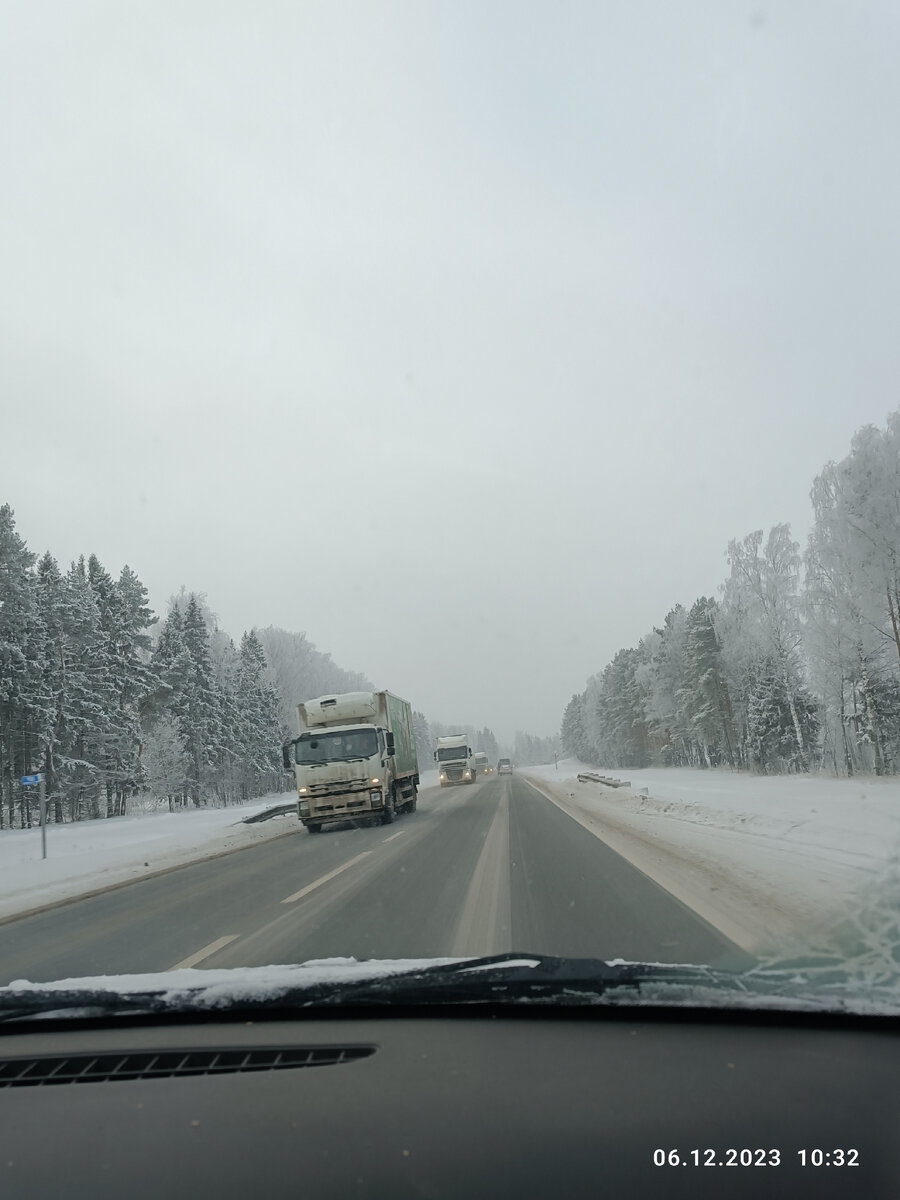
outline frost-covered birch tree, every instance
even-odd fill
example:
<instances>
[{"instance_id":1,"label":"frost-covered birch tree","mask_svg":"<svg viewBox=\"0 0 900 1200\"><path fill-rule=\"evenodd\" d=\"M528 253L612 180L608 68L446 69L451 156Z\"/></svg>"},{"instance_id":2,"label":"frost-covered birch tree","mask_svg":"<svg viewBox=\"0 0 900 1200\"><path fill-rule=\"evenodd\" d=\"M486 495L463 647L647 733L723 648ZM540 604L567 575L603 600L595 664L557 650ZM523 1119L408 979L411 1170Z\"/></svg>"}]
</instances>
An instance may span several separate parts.
<instances>
[{"instance_id":1,"label":"frost-covered birch tree","mask_svg":"<svg viewBox=\"0 0 900 1200\"><path fill-rule=\"evenodd\" d=\"M800 550L791 538L788 525L773 526L765 540L762 531L755 531L740 541L730 541L727 556L731 571L723 591L726 615L731 614L730 633L737 643L734 659L741 664L747 709L747 734L755 765L764 770L782 763L808 771L817 724L814 706L805 688L801 652L803 634L799 588ZM789 753L782 732L785 712L790 722L795 748Z\"/></svg>"}]
</instances>

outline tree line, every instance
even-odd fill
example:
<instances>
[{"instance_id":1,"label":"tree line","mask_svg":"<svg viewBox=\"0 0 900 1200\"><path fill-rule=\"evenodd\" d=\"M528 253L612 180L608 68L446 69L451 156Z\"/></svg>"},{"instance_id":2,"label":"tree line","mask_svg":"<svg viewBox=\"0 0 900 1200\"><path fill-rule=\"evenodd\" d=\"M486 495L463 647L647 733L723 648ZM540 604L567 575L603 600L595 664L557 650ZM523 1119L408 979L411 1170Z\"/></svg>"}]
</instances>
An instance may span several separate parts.
<instances>
[{"instance_id":1,"label":"tree line","mask_svg":"<svg viewBox=\"0 0 900 1200\"><path fill-rule=\"evenodd\" d=\"M158 622L148 605L146 588L128 565L114 579L95 555L81 556L64 573L48 551L38 560L17 532L11 507L0 506L0 828L31 825L38 818L36 789L20 785L22 775L44 774L49 820L58 822L124 815L129 797L148 790L176 805L236 802L281 787L279 702L257 632L245 632L238 647L214 626L200 596L183 594L174 601L154 645L149 630Z\"/></svg>"},{"instance_id":2,"label":"tree line","mask_svg":"<svg viewBox=\"0 0 900 1200\"><path fill-rule=\"evenodd\" d=\"M12 508L0 506L0 830L31 826L39 820L37 789L20 784L21 776L43 773L50 821L61 822L122 816L135 795L155 797L171 809L230 804L295 786L281 764L281 745L296 733L296 703L319 695L374 689L365 675L343 669L301 634L274 627L245 631L238 645L219 626L203 595L180 591L162 623L149 607L147 589L128 565L115 579L94 555L80 557L64 573L48 551L39 560L17 532ZM430 769L436 736L465 730L494 763L501 752L492 730L441 725L414 711L414 730L421 771Z\"/></svg>"},{"instance_id":3,"label":"tree line","mask_svg":"<svg viewBox=\"0 0 900 1200\"><path fill-rule=\"evenodd\" d=\"M232 804L294 785L282 768L280 746L294 730L296 702L323 693L372 688L365 676L342 669L301 635L274 628L244 632L238 645L220 629L203 596L180 592L162 623L149 607L147 589L128 565L114 579L95 555L82 556L63 572L49 551L38 559L17 532L12 508L0 506L0 829L31 826L39 819L37 789L20 784L21 777L41 772L45 779L48 820L58 822L124 815L131 797L153 795L171 808Z\"/></svg>"},{"instance_id":4,"label":"tree line","mask_svg":"<svg viewBox=\"0 0 900 1200\"><path fill-rule=\"evenodd\" d=\"M855 433L848 456L825 467L812 485L813 522L804 554L785 524L729 542L726 558L730 571L716 598L704 595L687 608L678 604L635 647L623 649L571 699L563 714L561 736L565 751L583 760L619 768L652 765L726 766L763 772L827 770L837 774L895 774L900 756L900 410L889 417L884 430L869 425Z\"/></svg>"}]
</instances>

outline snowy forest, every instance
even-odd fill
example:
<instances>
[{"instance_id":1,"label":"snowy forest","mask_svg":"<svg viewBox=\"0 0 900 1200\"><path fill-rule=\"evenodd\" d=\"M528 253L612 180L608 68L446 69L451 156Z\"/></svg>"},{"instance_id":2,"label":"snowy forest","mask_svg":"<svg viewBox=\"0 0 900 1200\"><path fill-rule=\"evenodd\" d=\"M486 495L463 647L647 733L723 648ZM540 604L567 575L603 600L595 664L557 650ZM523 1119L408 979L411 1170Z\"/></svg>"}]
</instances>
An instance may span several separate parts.
<instances>
[{"instance_id":1,"label":"snowy forest","mask_svg":"<svg viewBox=\"0 0 900 1200\"><path fill-rule=\"evenodd\" d=\"M294 787L293 777L282 770L281 746L295 731L296 703L319 695L374 688L364 675L341 668L301 634L274 627L245 631L238 646L220 627L204 596L184 591L174 598L162 623L149 607L147 589L128 565L114 579L94 555L79 558L64 573L48 551L38 560L17 531L12 507L0 506L0 830L31 826L39 821L37 788L20 784L22 775L44 774L49 822L62 822L123 816L136 795L175 809L210 805L225 806ZM493 762L510 748L499 747L492 730L430 723L422 712L413 712L420 771L430 770L435 736L466 731ZM517 734L515 751L524 763L550 760L557 741Z\"/></svg>"},{"instance_id":2,"label":"snowy forest","mask_svg":"<svg viewBox=\"0 0 900 1200\"><path fill-rule=\"evenodd\" d=\"M59 822L123 815L134 795L151 795L170 808L233 803L294 785L282 769L280 747L293 726L296 701L328 692L372 687L363 676L341 669L302 635L273 628L245 632L238 647L219 627L201 595L183 593L174 599L154 641L150 631L159 623L147 604L147 590L128 565L113 579L94 555L77 559L64 574L49 552L38 560L17 532L11 507L0 507L0 828L28 827L38 819L38 789L19 784L21 775L44 773L49 820Z\"/></svg>"},{"instance_id":3,"label":"snowy forest","mask_svg":"<svg viewBox=\"0 0 900 1200\"><path fill-rule=\"evenodd\" d=\"M716 598L702 596L687 608L678 604L634 647L622 650L572 698L563 715L561 735L565 751L587 762L618 768L657 765L727 766L764 773L826 771L839 775L896 773L900 748L900 410L889 417L884 431L869 425L854 435L849 455L839 463L829 463L812 484L813 521L804 555L785 524L729 542L726 559L730 571Z\"/></svg>"}]
</instances>

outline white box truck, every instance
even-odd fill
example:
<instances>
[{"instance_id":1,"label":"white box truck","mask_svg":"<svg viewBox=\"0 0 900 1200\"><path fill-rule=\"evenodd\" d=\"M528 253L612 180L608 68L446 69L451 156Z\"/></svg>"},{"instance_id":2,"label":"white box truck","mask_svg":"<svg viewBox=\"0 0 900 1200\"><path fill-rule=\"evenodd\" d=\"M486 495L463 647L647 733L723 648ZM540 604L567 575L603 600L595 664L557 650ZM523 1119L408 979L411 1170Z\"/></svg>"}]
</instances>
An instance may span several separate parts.
<instances>
[{"instance_id":1,"label":"white box truck","mask_svg":"<svg viewBox=\"0 0 900 1200\"><path fill-rule=\"evenodd\" d=\"M476 770L473 751L468 743L468 736L464 734L437 737L434 758L439 770L441 788L457 783L474 783L476 778Z\"/></svg>"},{"instance_id":2,"label":"white box truck","mask_svg":"<svg viewBox=\"0 0 900 1200\"><path fill-rule=\"evenodd\" d=\"M324 823L373 815L388 825L399 811L415 812L419 775L410 704L386 691L326 695L297 705L299 736L283 748L284 765L295 772L298 797L298 817L311 834L320 832Z\"/></svg>"}]
</instances>

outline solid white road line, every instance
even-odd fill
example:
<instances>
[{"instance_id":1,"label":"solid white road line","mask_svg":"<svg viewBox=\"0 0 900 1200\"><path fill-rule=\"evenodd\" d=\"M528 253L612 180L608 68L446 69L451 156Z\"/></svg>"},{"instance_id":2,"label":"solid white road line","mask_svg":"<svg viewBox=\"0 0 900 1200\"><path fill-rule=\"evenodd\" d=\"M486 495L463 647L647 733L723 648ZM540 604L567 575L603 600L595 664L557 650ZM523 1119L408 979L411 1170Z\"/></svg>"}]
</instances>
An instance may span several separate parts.
<instances>
[{"instance_id":1,"label":"solid white road line","mask_svg":"<svg viewBox=\"0 0 900 1200\"><path fill-rule=\"evenodd\" d=\"M291 895L280 903L285 904L294 903L356 864L373 852L365 851Z\"/></svg>"},{"instance_id":2,"label":"solid white road line","mask_svg":"<svg viewBox=\"0 0 900 1200\"><path fill-rule=\"evenodd\" d=\"M194 954L182 960L167 970L172 971L192 967L201 961L209 957L228 944L237 939L240 935L226 935L209 944Z\"/></svg>"}]
</instances>

